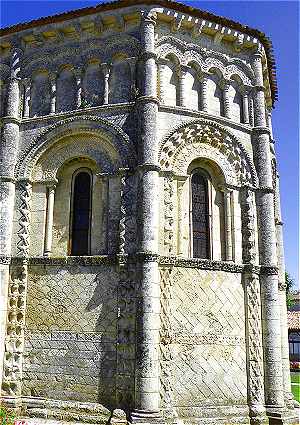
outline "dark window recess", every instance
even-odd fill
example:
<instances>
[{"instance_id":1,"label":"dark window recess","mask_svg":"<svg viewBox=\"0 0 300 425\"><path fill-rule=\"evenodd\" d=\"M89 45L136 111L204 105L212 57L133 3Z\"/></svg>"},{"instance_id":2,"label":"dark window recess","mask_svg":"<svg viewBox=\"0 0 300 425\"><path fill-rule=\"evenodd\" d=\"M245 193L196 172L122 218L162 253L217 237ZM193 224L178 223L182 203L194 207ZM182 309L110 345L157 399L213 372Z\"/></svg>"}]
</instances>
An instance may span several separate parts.
<instances>
[{"instance_id":1,"label":"dark window recess","mask_svg":"<svg viewBox=\"0 0 300 425\"><path fill-rule=\"evenodd\" d=\"M207 259L210 257L209 252L209 220L208 197L208 188L207 179L198 172L192 175L191 185L192 193L192 218L193 240L193 257Z\"/></svg>"},{"instance_id":2,"label":"dark window recess","mask_svg":"<svg viewBox=\"0 0 300 425\"><path fill-rule=\"evenodd\" d=\"M91 177L89 173L85 172L79 172L75 178L73 192L72 221L71 244L71 255L77 256L82 255L89 255L90 220L91 210Z\"/></svg>"}]
</instances>

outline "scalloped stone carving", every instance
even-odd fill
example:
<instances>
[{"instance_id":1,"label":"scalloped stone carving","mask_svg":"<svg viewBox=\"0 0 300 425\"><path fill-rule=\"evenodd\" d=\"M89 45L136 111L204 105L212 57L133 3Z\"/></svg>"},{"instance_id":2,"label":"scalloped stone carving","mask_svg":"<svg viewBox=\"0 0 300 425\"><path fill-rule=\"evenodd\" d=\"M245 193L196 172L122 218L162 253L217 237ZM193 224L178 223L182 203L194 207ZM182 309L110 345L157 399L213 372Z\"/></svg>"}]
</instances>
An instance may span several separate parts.
<instances>
[{"instance_id":1,"label":"scalloped stone carving","mask_svg":"<svg viewBox=\"0 0 300 425\"><path fill-rule=\"evenodd\" d=\"M205 158L210 159L217 163L223 172L226 183L238 186L248 184L255 186L257 185L257 178L254 166L251 159L242 145L228 132L220 126L215 123L204 120L198 120L191 123L181 126L176 130L162 143L159 154L159 161L163 170L171 170L178 174L186 174L189 165L195 158Z\"/></svg>"}]
</instances>

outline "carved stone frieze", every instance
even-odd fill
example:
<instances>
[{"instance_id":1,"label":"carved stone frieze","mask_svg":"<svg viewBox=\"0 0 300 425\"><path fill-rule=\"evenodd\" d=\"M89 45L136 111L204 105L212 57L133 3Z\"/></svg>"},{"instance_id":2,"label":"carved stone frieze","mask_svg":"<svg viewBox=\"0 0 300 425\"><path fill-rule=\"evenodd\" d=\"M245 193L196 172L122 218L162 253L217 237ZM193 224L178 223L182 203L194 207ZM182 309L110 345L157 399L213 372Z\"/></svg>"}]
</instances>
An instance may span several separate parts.
<instances>
[{"instance_id":1,"label":"carved stone frieze","mask_svg":"<svg viewBox=\"0 0 300 425\"><path fill-rule=\"evenodd\" d=\"M255 209L255 199L253 191L246 187L242 191L242 200L241 204L242 210L242 235L243 257L243 263L255 263L257 258L255 242L255 215L254 217Z\"/></svg>"},{"instance_id":2,"label":"carved stone frieze","mask_svg":"<svg viewBox=\"0 0 300 425\"><path fill-rule=\"evenodd\" d=\"M117 361L116 396L119 407L126 409L134 406L134 381L135 359L135 341L136 337L135 332L135 318L136 312L135 297L137 273L135 265L128 263L120 269L118 289L117 288L118 307L117 330Z\"/></svg>"},{"instance_id":3,"label":"carved stone frieze","mask_svg":"<svg viewBox=\"0 0 300 425\"><path fill-rule=\"evenodd\" d=\"M250 410L250 415L252 419L251 423L259 425L265 422L264 397L264 382L263 359L262 334L261 309L260 288L259 277L256 275L246 273L244 277L245 291L245 312L246 318L247 352L248 374L249 383L248 386L248 394Z\"/></svg>"},{"instance_id":4,"label":"carved stone frieze","mask_svg":"<svg viewBox=\"0 0 300 425\"><path fill-rule=\"evenodd\" d=\"M129 170L124 170L121 176L121 188L120 192L121 200L121 206L119 228L119 254L131 254L136 251L137 243L137 183L138 185L137 177Z\"/></svg>"},{"instance_id":5,"label":"carved stone frieze","mask_svg":"<svg viewBox=\"0 0 300 425\"><path fill-rule=\"evenodd\" d=\"M174 221L175 206L174 205L174 194L173 179L172 175L164 176L164 242L165 254L168 255L174 253Z\"/></svg>"},{"instance_id":6,"label":"carved stone frieze","mask_svg":"<svg viewBox=\"0 0 300 425\"><path fill-rule=\"evenodd\" d=\"M12 396L20 396L22 389L23 356L24 346L24 337L25 317L26 307L27 285L27 265L25 263L18 266L12 267L10 276L8 298L7 324L6 328L5 347L2 386L3 395Z\"/></svg>"},{"instance_id":7,"label":"carved stone frieze","mask_svg":"<svg viewBox=\"0 0 300 425\"><path fill-rule=\"evenodd\" d=\"M173 256L159 256L159 266L169 266L182 267L202 269L215 270L220 270L235 273L241 273L243 270L243 265L235 264L230 262L220 261L216 261L204 259L192 258L185 258Z\"/></svg>"},{"instance_id":8,"label":"carved stone frieze","mask_svg":"<svg viewBox=\"0 0 300 425\"><path fill-rule=\"evenodd\" d=\"M30 243L29 239L30 235L29 236L30 222L30 208L32 192L32 187L30 183L25 180L19 181L19 222L17 248L17 255L21 257L27 257L29 252L29 247Z\"/></svg>"},{"instance_id":9,"label":"carved stone frieze","mask_svg":"<svg viewBox=\"0 0 300 425\"><path fill-rule=\"evenodd\" d=\"M173 359L172 353L170 349L170 343L173 339L171 325L171 311L172 299L171 282L170 278L172 270L168 267L160 269L160 276L161 296L160 300L161 312L161 318L160 341L161 341L160 348L160 366L161 370L160 387L160 392L161 398L165 412L165 416L172 418L177 417L176 411L173 406L174 406L171 364Z\"/></svg>"}]
</instances>

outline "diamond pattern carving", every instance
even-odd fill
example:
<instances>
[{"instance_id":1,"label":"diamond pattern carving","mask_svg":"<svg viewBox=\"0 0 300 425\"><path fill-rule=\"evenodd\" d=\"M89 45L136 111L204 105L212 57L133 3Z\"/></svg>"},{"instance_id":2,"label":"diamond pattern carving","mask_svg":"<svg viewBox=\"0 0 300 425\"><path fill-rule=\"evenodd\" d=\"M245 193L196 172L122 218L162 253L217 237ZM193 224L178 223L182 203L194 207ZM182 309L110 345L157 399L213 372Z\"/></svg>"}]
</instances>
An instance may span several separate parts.
<instances>
[{"instance_id":1,"label":"diamond pattern carving","mask_svg":"<svg viewBox=\"0 0 300 425\"><path fill-rule=\"evenodd\" d=\"M165 327L162 337L163 353L169 345L168 357L162 364L162 368L166 369L162 375L162 387L166 393L161 396L172 399L175 406L188 406L191 400L197 405L211 404L246 403L247 396L244 315L244 296L240 274L175 267L171 270L161 269L162 295L162 322ZM169 321L164 317L168 310L170 317ZM170 382L164 382L167 376Z\"/></svg>"},{"instance_id":2,"label":"diamond pattern carving","mask_svg":"<svg viewBox=\"0 0 300 425\"><path fill-rule=\"evenodd\" d=\"M26 315L25 351L23 390L24 395L71 400L107 403L111 403L115 400L116 388L118 300L118 275L111 266L79 266L75 265L63 267L59 266L49 266L43 269L39 266L30 267L28 290L28 301Z\"/></svg>"}]
</instances>

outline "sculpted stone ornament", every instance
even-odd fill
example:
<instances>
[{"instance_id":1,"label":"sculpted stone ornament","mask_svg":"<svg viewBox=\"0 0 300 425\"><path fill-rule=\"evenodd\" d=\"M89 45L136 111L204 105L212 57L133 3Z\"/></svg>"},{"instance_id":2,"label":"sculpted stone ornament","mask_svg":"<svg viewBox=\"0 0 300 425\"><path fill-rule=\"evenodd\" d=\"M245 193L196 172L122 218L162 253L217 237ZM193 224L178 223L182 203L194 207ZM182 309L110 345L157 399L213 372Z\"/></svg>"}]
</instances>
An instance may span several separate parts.
<instances>
[{"instance_id":1,"label":"sculpted stone ornament","mask_svg":"<svg viewBox=\"0 0 300 425\"><path fill-rule=\"evenodd\" d=\"M284 276L284 257L277 160L274 147L271 113L277 93L271 44L263 33L213 14L165 0L154 3L132 0L101 5L1 29L0 99L1 127L0 160L0 280L1 284L0 351L1 404L14 410L18 419L37 423L143 424L212 425L296 425L290 379Z\"/></svg>"}]
</instances>

